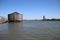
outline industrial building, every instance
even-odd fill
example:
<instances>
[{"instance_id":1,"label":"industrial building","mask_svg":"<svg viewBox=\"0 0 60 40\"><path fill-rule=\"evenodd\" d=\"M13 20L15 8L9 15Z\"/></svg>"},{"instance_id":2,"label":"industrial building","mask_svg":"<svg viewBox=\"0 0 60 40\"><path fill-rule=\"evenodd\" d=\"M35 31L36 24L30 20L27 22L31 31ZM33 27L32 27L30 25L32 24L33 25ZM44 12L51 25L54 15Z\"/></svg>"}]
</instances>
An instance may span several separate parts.
<instances>
[{"instance_id":1,"label":"industrial building","mask_svg":"<svg viewBox=\"0 0 60 40\"><path fill-rule=\"evenodd\" d=\"M19 22L23 20L23 14L21 14L17 12L12 12L14 13L8 14L8 22Z\"/></svg>"},{"instance_id":2,"label":"industrial building","mask_svg":"<svg viewBox=\"0 0 60 40\"><path fill-rule=\"evenodd\" d=\"M43 18L44 21L46 19L44 15Z\"/></svg>"}]
</instances>

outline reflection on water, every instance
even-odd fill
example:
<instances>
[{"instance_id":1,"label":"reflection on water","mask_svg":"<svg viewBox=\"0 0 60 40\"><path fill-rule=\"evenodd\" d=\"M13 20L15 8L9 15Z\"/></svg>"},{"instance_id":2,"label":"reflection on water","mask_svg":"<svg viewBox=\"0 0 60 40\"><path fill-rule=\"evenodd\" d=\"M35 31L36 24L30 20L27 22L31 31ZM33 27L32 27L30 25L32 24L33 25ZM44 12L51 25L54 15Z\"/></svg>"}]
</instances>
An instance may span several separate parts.
<instances>
[{"instance_id":1,"label":"reflection on water","mask_svg":"<svg viewBox=\"0 0 60 40\"><path fill-rule=\"evenodd\" d=\"M22 32L21 31L22 26L22 22L19 23L19 22L15 23L9 23L8 25L9 29L8 38L5 39L10 40L17 40L18 37L20 37Z\"/></svg>"},{"instance_id":2,"label":"reflection on water","mask_svg":"<svg viewBox=\"0 0 60 40\"><path fill-rule=\"evenodd\" d=\"M59 32L60 28L60 21L22 21L24 22L20 22L10 23L0 24L0 40L60 40L60 30Z\"/></svg>"}]
</instances>

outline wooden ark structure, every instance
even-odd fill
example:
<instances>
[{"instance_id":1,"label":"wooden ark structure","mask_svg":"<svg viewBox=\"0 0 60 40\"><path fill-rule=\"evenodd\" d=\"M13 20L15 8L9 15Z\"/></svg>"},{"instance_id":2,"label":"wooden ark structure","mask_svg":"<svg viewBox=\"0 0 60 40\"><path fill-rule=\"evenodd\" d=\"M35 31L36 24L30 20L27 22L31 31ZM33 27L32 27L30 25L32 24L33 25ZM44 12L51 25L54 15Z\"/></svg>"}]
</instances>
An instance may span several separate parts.
<instances>
[{"instance_id":1,"label":"wooden ark structure","mask_svg":"<svg viewBox=\"0 0 60 40\"><path fill-rule=\"evenodd\" d=\"M8 22L21 22L23 19L23 14L21 14L17 12L12 12L14 13L8 14Z\"/></svg>"}]
</instances>

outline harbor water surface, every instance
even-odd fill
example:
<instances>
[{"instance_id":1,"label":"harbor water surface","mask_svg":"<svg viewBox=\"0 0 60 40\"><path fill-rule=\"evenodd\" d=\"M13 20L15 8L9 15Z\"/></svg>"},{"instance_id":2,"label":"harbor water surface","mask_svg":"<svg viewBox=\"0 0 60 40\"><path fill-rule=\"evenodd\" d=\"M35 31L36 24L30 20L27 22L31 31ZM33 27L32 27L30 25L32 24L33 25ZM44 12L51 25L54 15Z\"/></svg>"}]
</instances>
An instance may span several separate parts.
<instances>
[{"instance_id":1,"label":"harbor water surface","mask_svg":"<svg viewBox=\"0 0 60 40\"><path fill-rule=\"evenodd\" d=\"M13 22L15 23L11 22L13 23L8 23L0 24L0 40L60 40L60 21L25 21L21 22Z\"/></svg>"}]
</instances>

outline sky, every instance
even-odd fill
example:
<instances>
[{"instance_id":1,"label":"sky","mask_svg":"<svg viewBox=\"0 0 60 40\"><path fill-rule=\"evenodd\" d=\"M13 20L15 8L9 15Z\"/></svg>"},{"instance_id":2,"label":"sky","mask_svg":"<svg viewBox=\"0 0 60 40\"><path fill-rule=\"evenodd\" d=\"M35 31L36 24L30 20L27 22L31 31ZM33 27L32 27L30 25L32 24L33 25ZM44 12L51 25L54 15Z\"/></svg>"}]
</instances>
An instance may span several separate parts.
<instances>
[{"instance_id":1,"label":"sky","mask_svg":"<svg viewBox=\"0 0 60 40\"><path fill-rule=\"evenodd\" d=\"M43 15L44 16L47 18L60 18L60 0L0 0L0 16L3 16L8 17L8 14L15 12L17 12L23 14L23 19L42 19Z\"/></svg>"}]
</instances>

